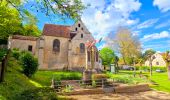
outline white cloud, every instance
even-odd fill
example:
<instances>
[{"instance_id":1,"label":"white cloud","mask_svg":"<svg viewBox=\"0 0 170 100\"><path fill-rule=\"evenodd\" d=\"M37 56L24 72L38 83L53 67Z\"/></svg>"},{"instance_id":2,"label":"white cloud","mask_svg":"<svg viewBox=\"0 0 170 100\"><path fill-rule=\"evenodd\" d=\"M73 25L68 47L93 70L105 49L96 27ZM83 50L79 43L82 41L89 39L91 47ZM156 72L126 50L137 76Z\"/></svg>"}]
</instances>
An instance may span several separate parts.
<instances>
[{"instance_id":1,"label":"white cloud","mask_svg":"<svg viewBox=\"0 0 170 100\"><path fill-rule=\"evenodd\" d=\"M108 35L108 33L112 32L113 31L118 27L121 26L126 26L133 25L139 22L139 19L130 19L129 17L132 12L137 11L140 9L141 3L140 4L139 0L115 0L110 2L112 3L108 5L106 2L106 0L82 0L83 3L87 5L88 4L92 5L91 6L87 8L84 12L82 16L82 20L89 30L91 32L95 35L96 38L104 37ZM129 6L129 5L133 5L134 6Z\"/></svg>"},{"instance_id":2,"label":"white cloud","mask_svg":"<svg viewBox=\"0 0 170 100\"><path fill-rule=\"evenodd\" d=\"M137 30L138 29L148 28L152 26L156 23L157 23L158 19L151 19L147 20L137 26Z\"/></svg>"},{"instance_id":3,"label":"white cloud","mask_svg":"<svg viewBox=\"0 0 170 100\"><path fill-rule=\"evenodd\" d=\"M170 20L167 21L162 23L156 26L155 25L155 29L163 28L169 26L170 24Z\"/></svg>"},{"instance_id":4,"label":"white cloud","mask_svg":"<svg viewBox=\"0 0 170 100\"><path fill-rule=\"evenodd\" d=\"M167 31L163 31L159 33L157 33L146 35L140 40L142 41L146 41L144 42L151 40L159 39L163 38L167 38L170 37L170 33Z\"/></svg>"},{"instance_id":5,"label":"white cloud","mask_svg":"<svg viewBox=\"0 0 170 100\"><path fill-rule=\"evenodd\" d=\"M170 0L154 0L153 3L153 5L158 7L161 11L162 12L168 12L166 11L170 10Z\"/></svg>"}]
</instances>

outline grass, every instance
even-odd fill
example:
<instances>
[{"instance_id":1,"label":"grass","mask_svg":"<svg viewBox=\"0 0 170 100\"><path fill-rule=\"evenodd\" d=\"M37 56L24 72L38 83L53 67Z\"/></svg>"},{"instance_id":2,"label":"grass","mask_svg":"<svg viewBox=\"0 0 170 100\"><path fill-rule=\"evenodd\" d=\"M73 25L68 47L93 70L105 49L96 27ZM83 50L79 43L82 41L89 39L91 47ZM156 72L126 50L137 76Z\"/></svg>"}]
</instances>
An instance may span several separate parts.
<instances>
[{"instance_id":1,"label":"grass","mask_svg":"<svg viewBox=\"0 0 170 100\"><path fill-rule=\"evenodd\" d=\"M53 77L55 80L80 80L82 78L82 74L78 72L70 72L56 71L38 71L31 79L39 83L43 86L50 86L51 85L51 81Z\"/></svg>"},{"instance_id":2,"label":"grass","mask_svg":"<svg viewBox=\"0 0 170 100\"><path fill-rule=\"evenodd\" d=\"M151 82L155 84L157 85L150 85L151 88L157 90L161 91L168 92L170 93L170 80L168 80L167 72L159 73L153 71L153 75L152 76L151 81L150 81L149 77L150 79L149 74L150 76L149 72L143 72L143 73L144 76L148 76L148 78L139 78L139 71L135 72L137 73L137 77L135 79L133 76L134 71L133 73L133 71L129 71L119 70L121 71L117 74L113 74L107 73L107 75L108 75L113 79L114 79L119 82L130 84L143 83L151 83Z\"/></svg>"},{"instance_id":3,"label":"grass","mask_svg":"<svg viewBox=\"0 0 170 100\"><path fill-rule=\"evenodd\" d=\"M159 85L151 86L154 90L155 89L161 91L169 92L170 94L170 85L169 87L170 83L170 79L169 81L168 78L166 71L165 73L153 73L152 80L152 81L157 84Z\"/></svg>"},{"instance_id":4,"label":"grass","mask_svg":"<svg viewBox=\"0 0 170 100\"><path fill-rule=\"evenodd\" d=\"M0 99L4 99L11 100L24 91L28 89L30 89L37 88L32 84L30 83L28 78L23 74L21 72L21 66L13 59L11 60L10 58L10 61L8 65L7 71L5 75L5 82L1 83L0 86ZM15 68L14 66L15 64Z\"/></svg>"},{"instance_id":5,"label":"grass","mask_svg":"<svg viewBox=\"0 0 170 100\"><path fill-rule=\"evenodd\" d=\"M72 78L75 77L80 78L81 76L81 74L80 73L72 72L63 72L45 71L38 71L33 78L29 78L25 76L22 72L21 66L14 58L10 58L10 60L8 64L7 70L5 74L5 82L1 83L0 84L0 100L63 100L67 99L65 97L57 96L56 92L52 89L49 87L52 76L60 77L60 79L65 79L68 75L68 78Z\"/></svg>"},{"instance_id":6,"label":"grass","mask_svg":"<svg viewBox=\"0 0 170 100\"><path fill-rule=\"evenodd\" d=\"M130 84L146 83L150 83L149 82L146 78L140 78L138 72L137 73L135 78L134 75L132 71L121 71L123 70L119 71L120 72L116 74L108 73L107 74L108 76L116 82Z\"/></svg>"}]
</instances>

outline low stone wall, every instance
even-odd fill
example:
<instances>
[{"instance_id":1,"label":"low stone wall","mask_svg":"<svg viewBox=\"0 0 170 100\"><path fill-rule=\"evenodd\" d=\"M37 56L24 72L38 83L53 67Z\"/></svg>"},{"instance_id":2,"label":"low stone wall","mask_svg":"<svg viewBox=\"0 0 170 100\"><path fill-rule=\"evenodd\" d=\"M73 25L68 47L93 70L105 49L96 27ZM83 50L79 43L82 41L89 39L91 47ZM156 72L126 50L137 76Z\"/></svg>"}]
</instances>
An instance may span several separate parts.
<instances>
[{"instance_id":1,"label":"low stone wall","mask_svg":"<svg viewBox=\"0 0 170 100\"><path fill-rule=\"evenodd\" d=\"M118 93L130 93L141 92L150 90L152 89L150 89L148 84L140 84L142 85L129 86L115 87L115 92Z\"/></svg>"},{"instance_id":2,"label":"low stone wall","mask_svg":"<svg viewBox=\"0 0 170 100\"><path fill-rule=\"evenodd\" d=\"M93 89L85 89L77 90L72 92L66 93L61 94L63 95L82 95L95 94L103 94L104 92L102 88L97 88Z\"/></svg>"},{"instance_id":3,"label":"low stone wall","mask_svg":"<svg viewBox=\"0 0 170 100\"><path fill-rule=\"evenodd\" d=\"M150 89L148 84L141 84L143 85L129 86L124 86L116 87L115 86L114 91L108 92L107 90L107 92L102 88L87 89L82 89L67 93L61 93L59 94L66 95L83 95L92 94L96 94L111 93L135 93L140 92L149 91Z\"/></svg>"}]
</instances>

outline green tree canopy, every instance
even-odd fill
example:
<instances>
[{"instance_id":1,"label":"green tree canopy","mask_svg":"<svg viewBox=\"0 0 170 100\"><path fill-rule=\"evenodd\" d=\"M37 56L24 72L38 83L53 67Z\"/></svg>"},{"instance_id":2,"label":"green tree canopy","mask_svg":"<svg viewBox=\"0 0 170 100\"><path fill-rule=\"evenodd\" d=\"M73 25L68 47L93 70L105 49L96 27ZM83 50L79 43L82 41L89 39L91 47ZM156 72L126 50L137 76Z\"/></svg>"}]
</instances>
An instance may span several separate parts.
<instances>
[{"instance_id":1,"label":"green tree canopy","mask_svg":"<svg viewBox=\"0 0 170 100\"><path fill-rule=\"evenodd\" d=\"M145 60L146 60L152 56L152 55L156 53L156 51L152 49L148 49L150 50L146 50L143 55Z\"/></svg>"},{"instance_id":2,"label":"green tree canopy","mask_svg":"<svg viewBox=\"0 0 170 100\"><path fill-rule=\"evenodd\" d=\"M111 48L107 47L106 47L102 49L101 49L99 53L102 60L102 64L104 65L108 65L112 63L114 58L115 58L115 56L114 52Z\"/></svg>"},{"instance_id":3,"label":"green tree canopy","mask_svg":"<svg viewBox=\"0 0 170 100\"><path fill-rule=\"evenodd\" d=\"M16 11L17 10L8 6L7 2L3 2L1 3L0 4L0 39L3 39L1 40L7 39L8 36L14 33L20 33L22 30L22 20L19 16L19 13Z\"/></svg>"},{"instance_id":4,"label":"green tree canopy","mask_svg":"<svg viewBox=\"0 0 170 100\"><path fill-rule=\"evenodd\" d=\"M33 2L35 3L31 3L30 8L34 7L35 9L36 7L37 12L41 12L47 14L45 15L50 16L51 12L55 14L59 14L76 20L76 19L80 18L80 16L82 13L83 9L85 9L85 7L81 1L82 0L36 0L32 1L28 0L6 0L9 4L15 8L20 14L22 16L24 15L24 11L29 9L24 8L24 4L26 3ZM4 0L0 0L1 3Z\"/></svg>"}]
</instances>

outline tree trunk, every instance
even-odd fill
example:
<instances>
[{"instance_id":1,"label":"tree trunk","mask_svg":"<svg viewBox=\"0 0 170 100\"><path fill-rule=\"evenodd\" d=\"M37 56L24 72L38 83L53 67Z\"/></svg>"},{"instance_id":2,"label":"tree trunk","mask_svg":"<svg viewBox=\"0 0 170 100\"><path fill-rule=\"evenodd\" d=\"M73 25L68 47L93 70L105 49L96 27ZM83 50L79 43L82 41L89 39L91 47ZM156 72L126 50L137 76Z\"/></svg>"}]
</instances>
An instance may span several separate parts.
<instances>
[{"instance_id":1,"label":"tree trunk","mask_svg":"<svg viewBox=\"0 0 170 100\"><path fill-rule=\"evenodd\" d=\"M149 59L150 71L150 78L152 75L152 62L150 57Z\"/></svg>"},{"instance_id":2,"label":"tree trunk","mask_svg":"<svg viewBox=\"0 0 170 100\"><path fill-rule=\"evenodd\" d=\"M168 64L167 68L168 78L170 81L170 66Z\"/></svg>"},{"instance_id":3,"label":"tree trunk","mask_svg":"<svg viewBox=\"0 0 170 100\"><path fill-rule=\"evenodd\" d=\"M123 55L123 59L125 66L126 64L125 57Z\"/></svg>"},{"instance_id":4,"label":"tree trunk","mask_svg":"<svg viewBox=\"0 0 170 100\"><path fill-rule=\"evenodd\" d=\"M106 70L106 65L104 65L104 70Z\"/></svg>"}]
</instances>

